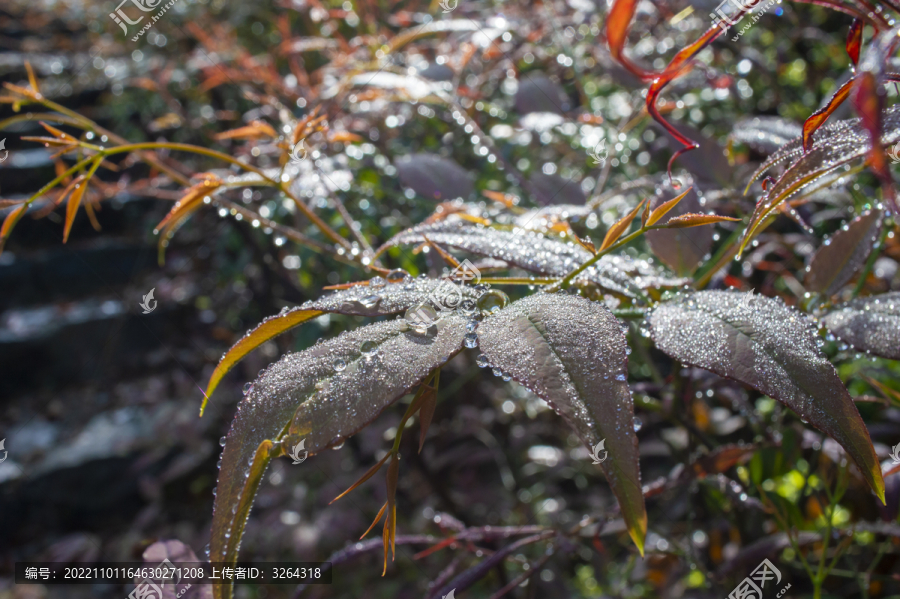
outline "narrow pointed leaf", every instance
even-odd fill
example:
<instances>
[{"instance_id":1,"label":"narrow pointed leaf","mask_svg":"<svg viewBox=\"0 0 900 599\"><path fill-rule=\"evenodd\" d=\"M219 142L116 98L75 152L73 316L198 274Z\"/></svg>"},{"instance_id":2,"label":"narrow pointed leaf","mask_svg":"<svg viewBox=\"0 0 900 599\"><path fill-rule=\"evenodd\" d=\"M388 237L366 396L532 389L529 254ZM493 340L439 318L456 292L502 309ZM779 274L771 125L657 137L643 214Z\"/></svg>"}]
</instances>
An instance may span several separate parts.
<instances>
[{"instance_id":1,"label":"narrow pointed leaf","mask_svg":"<svg viewBox=\"0 0 900 599\"><path fill-rule=\"evenodd\" d=\"M646 232L645 237L651 250L658 259L680 276L690 275L701 264L712 248L714 232L711 228L691 231L686 231L674 229L655 229ZM696 190L693 190L677 203L665 209L670 216L678 216L692 212L697 212L704 209ZM651 204L657 211L675 200L663 202L661 194L651 200Z\"/></svg>"},{"instance_id":2,"label":"narrow pointed leaf","mask_svg":"<svg viewBox=\"0 0 900 599\"><path fill-rule=\"evenodd\" d=\"M884 502L884 482L868 431L852 399L832 365L819 350L815 328L802 314L789 308L778 300L731 291L702 291L678 297L655 308L649 318L652 337L659 348L675 359L742 382L783 403L812 425L834 438L850 455L877 496Z\"/></svg>"},{"instance_id":3,"label":"narrow pointed leaf","mask_svg":"<svg viewBox=\"0 0 900 599\"><path fill-rule=\"evenodd\" d=\"M419 453L421 453L437 404L437 395L436 390L429 390L423 396L419 414L420 428Z\"/></svg>"},{"instance_id":4,"label":"narrow pointed leaf","mask_svg":"<svg viewBox=\"0 0 900 599\"><path fill-rule=\"evenodd\" d=\"M10 236L14 227L21 218L28 210L28 204L22 202L22 204L10 211L3 220L2 226L0 226L0 253L2 253L5 243Z\"/></svg>"},{"instance_id":5,"label":"narrow pointed leaf","mask_svg":"<svg viewBox=\"0 0 900 599\"><path fill-rule=\"evenodd\" d=\"M360 540L366 537L368 534L377 524L383 516L388 506L387 501L382 507L379 511L372 523L366 531L360 536ZM387 454L388 456L391 454Z\"/></svg>"},{"instance_id":6,"label":"narrow pointed leaf","mask_svg":"<svg viewBox=\"0 0 900 599\"><path fill-rule=\"evenodd\" d=\"M859 61L863 32L864 24L861 19L854 19L851 24L846 41L846 50L853 66L856 67Z\"/></svg>"},{"instance_id":7,"label":"narrow pointed leaf","mask_svg":"<svg viewBox=\"0 0 900 599\"><path fill-rule=\"evenodd\" d=\"M77 183L68 200L66 210L66 215L63 236L63 243L67 242L73 223L82 199L86 191L88 184L88 179L84 178L80 183Z\"/></svg>"},{"instance_id":8,"label":"narrow pointed leaf","mask_svg":"<svg viewBox=\"0 0 900 599\"><path fill-rule=\"evenodd\" d=\"M392 454L388 452L381 460L374 465L350 487L329 502L329 505L340 499L364 483L380 470L383 465Z\"/></svg>"},{"instance_id":9,"label":"narrow pointed leaf","mask_svg":"<svg viewBox=\"0 0 900 599\"><path fill-rule=\"evenodd\" d=\"M640 67L631 62L624 54L624 49L632 20L638 4L638 0L615 0L610 9L606 21L606 36L611 56L632 73L644 81L651 81L656 74Z\"/></svg>"},{"instance_id":10,"label":"narrow pointed leaf","mask_svg":"<svg viewBox=\"0 0 900 599\"><path fill-rule=\"evenodd\" d=\"M693 188L689 187L685 191L674 198L663 203L654 209L652 211L648 216L646 222L646 226L651 226L656 223L671 210L676 207L687 194L691 192Z\"/></svg>"},{"instance_id":11,"label":"narrow pointed leaf","mask_svg":"<svg viewBox=\"0 0 900 599\"><path fill-rule=\"evenodd\" d=\"M808 153L803 152L802 139L797 139L784 146L767 159L751 176L751 182L760 176L771 167L781 162L793 161L757 204L741 243L741 251L754 236L759 226L782 202L848 163L866 158L871 149L871 137L860 118L826 124L813 134L813 143ZM881 145L890 146L900 140L900 105L895 105L883 111Z\"/></svg>"},{"instance_id":12,"label":"narrow pointed leaf","mask_svg":"<svg viewBox=\"0 0 900 599\"><path fill-rule=\"evenodd\" d=\"M681 228L687 228L730 221L740 221L740 219L731 217L709 214L688 213L683 215L674 217L665 222L665 227L674 229Z\"/></svg>"},{"instance_id":13,"label":"narrow pointed leaf","mask_svg":"<svg viewBox=\"0 0 900 599\"><path fill-rule=\"evenodd\" d=\"M412 331L402 319L376 323L353 330L300 352L287 355L267 369L254 383L240 404L225 443L213 517L210 554L214 561L235 562L240 539L259 480L272 457L303 440L309 455L314 455L354 434L377 417L383 410L460 350L466 333L464 317L452 313L439 320L424 335ZM365 342L375 343L378 351L372 356L362 354L360 347ZM231 597L230 585L215 588L216 599Z\"/></svg>"},{"instance_id":14,"label":"narrow pointed leaf","mask_svg":"<svg viewBox=\"0 0 900 599\"><path fill-rule=\"evenodd\" d=\"M292 309L285 309L279 314L265 319L225 353L210 378L201 410L201 416L209 398L223 378L243 357L267 341L324 313L366 316L381 316L399 313L423 301L441 282L433 279L410 279L394 283L388 283L381 287L356 286L330 294ZM474 298L474 291L464 287L461 292Z\"/></svg>"},{"instance_id":15,"label":"narrow pointed leaf","mask_svg":"<svg viewBox=\"0 0 900 599\"><path fill-rule=\"evenodd\" d=\"M875 209L865 213L852 221L845 230L840 230L827 241L817 252L811 261L805 281L805 287L810 291L824 293L829 296L838 292L854 275L866 261L879 237L882 226L882 210Z\"/></svg>"},{"instance_id":16,"label":"narrow pointed leaf","mask_svg":"<svg viewBox=\"0 0 900 599\"><path fill-rule=\"evenodd\" d=\"M641 200L641 202L629 213L613 225L609 229L598 251L603 251L615 243L628 229L632 221L644 204L646 200Z\"/></svg>"},{"instance_id":17,"label":"narrow pointed leaf","mask_svg":"<svg viewBox=\"0 0 900 599\"><path fill-rule=\"evenodd\" d=\"M900 361L900 291L855 299L838 307L823 319L825 325L836 337L860 350L870 352L879 356Z\"/></svg>"},{"instance_id":18,"label":"narrow pointed leaf","mask_svg":"<svg viewBox=\"0 0 900 599\"><path fill-rule=\"evenodd\" d=\"M618 501L631 538L642 553L647 520L641 487L632 397L625 377L627 373L626 341L616 318L604 306L580 297L562 294L537 294L517 301L483 321L478 329L479 347L493 366L508 374L542 398L571 426L589 449L603 440L609 458L600 464Z\"/></svg>"},{"instance_id":19,"label":"narrow pointed leaf","mask_svg":"<svg viewBox=\"0 0 900 599\"><path fill-rule=\"evenodd\" d=\"M843 84L834 94L825 106L816 111L804 122L803 129L803 147L805 151L809 150L812 144L812 134L820 128L834 111L845 101L849 94L853 84L852 79Z\"/></svg>"},{"instance_id":20,"label":"narrow pointed leaf","mask_svg":"<svg viewBox=\"0 0 900 599\"><path fill-rule=\"evenodd\" d=\"M592 257L590 252L574 242L567 242L532 231L519 228L500 230L449 219L443 221L414 227L395 236L378 249L379 253L392 246L403 244L418 244L424 241L423 235L445 247L455 248L502 261L537 274L560 277L564 276ZM593 282L607 290L628 297L638 297L642 289L650 287L671 287L683 285L685 280L666 277L660 270L645 260L638 260L625 255L615 255L607 254L579 277Z\"/></svg>"}]
</instances>

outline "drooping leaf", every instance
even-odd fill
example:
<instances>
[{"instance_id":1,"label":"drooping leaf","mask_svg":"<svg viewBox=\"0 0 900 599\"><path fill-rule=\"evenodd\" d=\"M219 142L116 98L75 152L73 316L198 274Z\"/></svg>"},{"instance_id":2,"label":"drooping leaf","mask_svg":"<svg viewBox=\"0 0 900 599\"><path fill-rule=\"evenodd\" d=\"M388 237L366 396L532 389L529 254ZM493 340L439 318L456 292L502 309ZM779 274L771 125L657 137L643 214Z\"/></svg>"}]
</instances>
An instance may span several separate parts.
<instances>
[{"instance_id":1,"label":"drooping leaf","mask_svg":"<svg viewBox=\"0 0 900 599\"><path fill-rule=\"evenodd\" d=\"M2 226L0 226L0 253L2 253L5 243L10 236L14 227L21 218L28 210L28 204L22 202L22 204L8 212L3 221Z\"/></svg>"},{"instance_id":2,"label":"drooping leaf","mask_svg":"<svg viewBox=\"0 0 900 599\"><path fill-rule=\"evenodd\" d=\"M624 54L624 47L626 43L628 32L638 4L637 0L615 0L610 9L606 21L606 36L611 56L629 71L644 81L651 81L656 74L648 71L632 63Z\"/></svg>"},{"instance_id":3,"label":"drooping leaf","mask_svg":"<svg viewBox=\"0 0 900 599\"><path fill-rule=\"evenodd\" d=\"M868 433L851 397L832 365L819 350L814 326L800 313L785 306L780 300L731 291L702 291L677 297L672 301L659 304L649 317L652 336L659 349L678 360L742 382L787 405L801 417L836 440L854 460L876 495L884 501L884 485L879 464Z\"/></svg>"},{"instance_id":4,"label":"drooping leaf","mask_svg":"<svg viewBox=\"0 0 900 599\"><path fill-rule=\"evenodd\" d=\"M73 190L67 202L66 213L63 236L63 243L67 242L76 215L82 199L86 191L88 184L88 178L81 178L80 182L75 183Z\"/></svg>"},{"instance_id":5,"label":"drooping leaf","mask_svg":"<svg viewBox=\"0 0 900 599\"><path fill-rule=\"evenodd\" d=\"M627 372L626 341L616 318L602 305L580 297L562 294L536 294L517 301L485 319L478 328L479 347L492 365L508 374L541 397L572 427L589 449L604 440L608 458L601 465L618 500L631 537L642 553L647 520L641 487L632 397L626 380Z\"/></svg>"},{"instance_id":6,"label":"drooping leaf","mask_svg":"<svg viewBox=\"0 0 900 599\"><path fill-rule=\"evenodd\" d=\"M812 135L812 145L808 153L803 153L802 139L795 139L770 156L751 176L751 183L772 166L781 162L792 160L791 164L771 187L757 205L742 241L742 250L753 237L758 227L774 209L784 201L824 176L853 161L865 158L869 153L871 146L870 135L858 118L826 124ZM891 145L900 140L900 104L884 110L883 115L881 145Z\"/></svg>"},{"instance_id":7,"label":"drooping leaf","mask_svg":"<svg viewBox=\"0 0 900 599\"><path fill-rule=\"evenodd\" d=\"M424 241L423 235L445 247L456 248L476 254L504 261L509 264L538 274L560 277L567 274L593 256L590 252L574 242L566 242L524 229L500 230L456 220L447 219L439 222L413 227L395 236L378 249L379 254L392 245L419 244ZM593 282L607 290L628 297L636 297L642 289L653 287L676 287L685 283L684 279L673 279L665 276L649 262L632 258L626 255L607 254L578 278Z\"/></svg>"},{"instance_id":8,"label":"drooping leaf","mask_svg":"<svg viewBox=\"0 0 900 599\"><path fill-rule=\"evenodd\" d=\"M870 352L876 355L895 360L900 360L900 292L894 292L855 299L841 305L824 317L823 321L828 330L843 341L860 350Z\"/></svg>"},{"instance_id":9,"label":"drooping leaf","mask_svg":"<svg viewBox=\"0 0 900 599\"><path fill-rule=\"evenodd\" d=\"M159 234L159 259L162 263L164 249L175 232L189 216L198 210L203 205L204 197L214 192L224 183L218 176L211 173L204 173L200 182L188 188L183 196L178 200L170 211L156 227L154 232Z\"/></svg>"},{"instance_id":10,"label":"drooping leaf","mask_svg":"<svg viewBox=\"0 0 900 599\"><path fill-rule=\"evenodd\" d=\"M303 440L310 456L339 444L372 421L384 409L458 352L463 346L466 320L454 312L438 320L424 335L411 330L402 319L376 323L353 330L300 352L287 355L267 369L254 383L241 403L225 442L213 517L210 553L212 561L235 562L241 537L257 487L269 461ZM231 595L231 585L223 584L215 588L216 599L228 599ZM375 343L376 352L363 355L360 346L365 342Z\"/></svg>"},{"instance_id":11,"label":"drooping leaf","mask_svg":"<svg viewBox=\"0 0 900 599\"><path fill-rule=\"evenodd\" d=\"M201 416L209 398L224 376L246 355L267 341L297 326L326 313L374 317L400 313L423 301L442 283L438 279L413 279L408 276L398 282L387 282L377 286L359 285L332 293L292 309L284 308L280 314L265 319L228 350L223 356L210 378L201 410ZM460 286L460 292L475 299L474 290Z\"/></svg>"},{"instance_id":12,"label":"drooping leaf","mask_svg":"<svg viewBox=\"0 0 900 599\"><path fill-rule=\"evenodd\" d=\"M467 198L474 190L470 174L456 163L450 160L434 154L423 153L406 156L397 160L395 165L401 182L423 196L439 201L454 199L458 197Z\"/></svg>"},{"instance_id":13,"label":"drooping leaf","mask_svg":"<svg viewBox=\"0 0 900 599\"><path fill-rule=\"evenodd\" d=\"M823 244L812 259L805 280L805 287L810 291L824 293L829 296L838 292L842 286L848 282L866 261L879 237L882 226L882 210L873 209L856 218L843 229L839 231Z\"/></svg>"},{"instance_id":14,"label":"drooping leaf","mask_svg":"<svg viewBox=\"0 0 900 599\"><path fill-rule=\"evenodd\" d=\"M753 117L738 121L728 137L733 140L747 145L761 152L768 154L775 151L792 140L802 135L803 130L801 126L792 121L778 117Z\"/></svg>"}]
</instances>

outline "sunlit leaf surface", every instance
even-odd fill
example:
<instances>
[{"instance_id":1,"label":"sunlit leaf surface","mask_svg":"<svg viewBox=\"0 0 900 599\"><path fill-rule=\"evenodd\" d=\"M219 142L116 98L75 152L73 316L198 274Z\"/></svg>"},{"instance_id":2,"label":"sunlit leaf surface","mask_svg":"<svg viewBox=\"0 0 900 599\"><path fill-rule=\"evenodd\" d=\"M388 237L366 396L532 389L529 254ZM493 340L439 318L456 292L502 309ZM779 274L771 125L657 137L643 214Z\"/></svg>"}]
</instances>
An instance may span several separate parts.
<instances>
[{"instance_id":1,"label":"sunlit leaf surface","mask_svg":"<svg viewBox=\"0 0 900 599\"><path fill-rule=\"evenodd\" d=\"M399 276L386 279L375 278L366 285L359 285L332 293L292 309L285 308L277 315L265 319L225 353L211 376L206 392L207 399L211 396L223 377L245 356L265 342L324 313L332 313L373 317L399 313L423 301L442 283L438 279L414 279L399 270ZM461 294L476 299L471 288L457 286ZM207 403L205 399L201 412Z\"/></svg>"},{"instance_id":2,"label":"sunlit leaf surface","mask_svg":"<svg viewBox=\"0 0 900 599\"><path fill-rule=\"evenodd\" d=\"M818 348L816 330L804 315L784 305L781 301L751 294L728 291L703 291L678 297L660 305L648 317L653 339L661 350L678 360L742 382L782 402L811 424L834 438L851 456L876 494L884 501L884 485L879 464L866 428L853 401L834 368Z\"/></svg>"},{"instance_id":3,"label":"sunlit leaf surface","mask_svg":"<svg viewBox=\"0 0 900 599\"><path fill-rule=\"evenodd\" d=\"M253 384L241 402L225 442L212 522L211 559L233 563L236 559L240 540L258 484L271 458L280 454L282 440L284 451L303 440L305 449L311 456L328 447L337 445L372 421L380 412L462 348L465 331L465 318L451 312L422 334L412 331L403 319L377 323L356 329L297 353L289 354L268 368ZM216 587L216 599L230 596L228 586Z\"/></svg>"},{"instance_id":4,"label":"sunlit leaf surface","mask_svg":"<svg viewBox=\"0 0 900 599\"><path fill-rule=\"evenodd\" d=\"M856 299L839 306L822 319L825 325L836 337L858 349L891 359L900 360L900 291Z\"/></svg>"},{"instance_id":5,"label":"sunlit leaf surface","mask_svg":"<svg viewBox=\"0 0 900 599\"><path fill-rule=\"evenodd\" d=\"M414 227L394 237L381 248L402 244L419 244L424 241L423 234L436 243L504 261L509 264L538 274L562 277L593 256L588 250L573 242L567 242L531 231L517 228L510 231L468 224L452 220L446 221ZM626 255L607 254L579 277L593 282L610 291L629 297L637 297L642 289L653 286L678 286L684 284L684 280L667 277L647 261L634 259Z\"/></svg>"},{"instance_id":6,"label":"sunlit leaf surface","mask_svg":"<svg viewBox=\"0 0 900 599\"><path fill-rule=\"evenodd\" d=\"M609 458L600 464L621 507L630 535L642 553L647 521L641 489L632 397L627 382L626 339L617 320L604 306L580 297L562 294L536 294L518 301L484 320L478 329L479 347L492 365L508 374L544 399L576 432L589 449L604 439Z\"/></svg>"}]
</instances>

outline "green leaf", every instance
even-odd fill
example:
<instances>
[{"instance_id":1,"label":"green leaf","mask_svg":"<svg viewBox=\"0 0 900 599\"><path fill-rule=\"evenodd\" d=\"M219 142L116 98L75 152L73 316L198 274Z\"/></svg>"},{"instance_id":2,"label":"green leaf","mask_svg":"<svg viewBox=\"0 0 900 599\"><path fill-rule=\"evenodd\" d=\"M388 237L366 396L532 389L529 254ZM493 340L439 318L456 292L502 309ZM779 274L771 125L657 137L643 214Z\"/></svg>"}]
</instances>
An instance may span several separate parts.
<instances>
[{"instance_id":1,"label":"green leaf","mask_svg":"<svg viewBox=\"0 0 900 599\"><path fill-rule=\"evenodd\" d=\"M465 319L454 312L439 320L423 335L411 330L403 319L376 323L350 331L300 352L287 355L267 369L255 382L240 404L225 443L215 503L210 548L211 560L235 564L239 543L261 478L270 460L289 451L302 440L309 456L339 444L374 420L382 411L460 350L465 336ZM223 584L215 588L215 599L231 598L231 585ZM361 344L371 341L378 348L374 354L362 355Z\"/></svg>"},{"instance_id":2,"label":"green leaf","mask_svg":"<svg viewBox=\"0 0 900 599\"><path fill-rule=\"evenodd\" d=\"M812 425L834 438L856 462L870 486L883 503L885 491L881 470L867 429L852 399L832 365L818 349L816 329L806 316L786 306L779 300L732 291L702 291L679 296L667 303L660 304L649 316L652 336L659 349L678 360L742 382L783 403Z\"/></svg>"},{"instance_id":3,"label":"green leaf","mask_svg":"<svg viewBox=\"0 0 900 599\"><path fill-rule=\"evenodd\" d=\"M562 294L537 294L515 302L483 321L478 329L479 346L492 365L508 374L541 397L572 427L589 449L604 440L609 459L600 464L619 503L630 535L642 554L647 522L640 478L632 396L625 378L627 373L626 340L617 320L604 306L580 297Z\"/></svg>"}]
</instances>

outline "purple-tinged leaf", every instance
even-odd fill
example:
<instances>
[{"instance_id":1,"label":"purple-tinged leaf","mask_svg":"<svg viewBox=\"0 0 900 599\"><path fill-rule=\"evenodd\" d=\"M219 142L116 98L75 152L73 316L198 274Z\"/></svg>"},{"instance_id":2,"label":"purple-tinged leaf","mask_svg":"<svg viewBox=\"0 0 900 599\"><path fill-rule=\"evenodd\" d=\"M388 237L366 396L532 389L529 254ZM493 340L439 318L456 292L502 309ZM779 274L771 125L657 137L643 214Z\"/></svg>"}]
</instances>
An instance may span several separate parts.
<instances>
[{"instance_id":1,"label":"purple-tinged leaf","mask_svg":"<svg viewBox=\"0 0 900 599\"><path fill-rule=\"evenodd\" d=\"M678 360L742 382L783 403L812 425L834 438L850 455L877 496L884 502L884 482L868 431L852 399L832 365L819 350L815 328L804 315L784 305L780 300L731 291L703 291L679 296L670 302L659 304L649 317L652 336L659 349Z\"/></svg>"},{"instance_id":2,"label":"purple-tinged leaf","mask_svg":"<svg viewBox=\"0 0 900 599\"><path fill-rule=\"evenodd\" d=\"M253 384L241 402L225 442L214 510L211 539L211 560L232 563L236 561L241 537L261 478L270 460L285 453L302 440L309 456L338 444L371 422L388 406L462 349L466 320L454 312L438 320L424 335L411 330L403 319L377 323L353 330L303 351L285 356L266 370ZM216 599L230 599L231 587L223 584L215 589ZM361 345L370 342L375 345L375 351L362 352Z\"/></svg>"},{"instance_id":3,"label":"purple-tinged leaf","mask_svg":"<svg viewBox=\"0 0 900 599\"><path fill-rule=\"evenodd\" d=\"M744 119L735 124L729 138L737 142L745 144L763 153L768 154L774 152L792 140L802 135L802 127L795 122L778 117L755 117Z\"/></svg>"},{"instance_id":4,"label":"purple-tinged leaf","mask_svg":"<svg viewBox=\"0 0 900 599\"><path fill-rule=\"evenodd\" d=\"M830 332L843 341L860 350L870 352L879 356L900 361L900 291L884 294L855 299L838 307L823 318L823 322Z\"/></svg>"},{"instance_id":5,"label":"purple-tinged leaf","mask_svg":"<svg viewBox=\"0 0 900 599\"><path fill-rule=\"evenodd\" d=\"M609 458L600 464L620 505L630 535L642 554L647 521L641 487L632 395L626 380L627 373L626 340L617 319L602 305L580 297L562 294L536 294L517 301L483 321L478 329L479 347L492 366L503 371L544 399L574 430L589 449L604 441Z\"/></svg>"},{"instance_id":6,"label":"purple-tinged leaf","mask_svg":"<svg viewBox=\"0 0 900 599\"><path fill-rule=\"evenodd\" d=\"M883 222L881 210L876 209L867 212L852 221L823 244L811 260L805 280L806 289L813 292L820 292L830 296L838 292L853 276L866 261L879 237Z\"/></svg>"},{"instance_id":7,"label":"purple-tinged leaf","mask_svg":"<svg viewBox=\"0 0 900 599\"><path fill-rule=\"evenodd\" d=\"M455 162L434 154L422 153L407 156L397 160L395 165L401 182L423 196L439 201L450 200L460 197L465 198L471 195L474 190L471 175Z\"/></svg>"}]
</instances>

